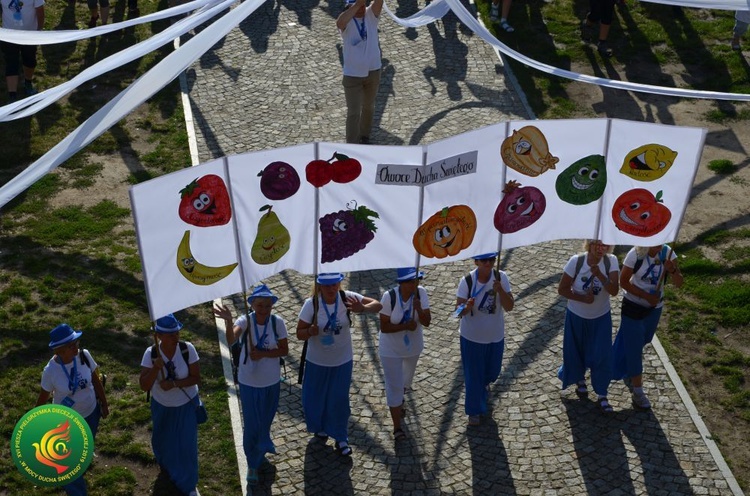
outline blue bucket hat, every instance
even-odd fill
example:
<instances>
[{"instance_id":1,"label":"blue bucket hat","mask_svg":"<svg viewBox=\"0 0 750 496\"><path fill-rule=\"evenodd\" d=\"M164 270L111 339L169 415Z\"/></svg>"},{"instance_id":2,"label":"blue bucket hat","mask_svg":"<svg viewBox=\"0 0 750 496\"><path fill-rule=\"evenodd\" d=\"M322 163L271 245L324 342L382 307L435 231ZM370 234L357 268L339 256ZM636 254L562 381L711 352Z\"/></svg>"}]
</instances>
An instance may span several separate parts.
<instances>
[{"instance_id":1,"label":"blue bucket hat","mask_svg":"<svg viewBox=\"0 0 750 496\"><path fill-rule=\"evenodd\" d=\"M54 328L50 333L50 339L49 348L53 349L76 340L82 336L82 331L75 331L71 326L66 323L62 323Z\"/></svg>"},{"instance_id":2,"label":"blue bucket hat","mask_svg":"<svg viewBox=\"0 0 750 496\"><path fill-rule=\"evenodd\" d=\"M274 295L268 287L264 284L255 288L247 300L250 305L256 298L269 298L272 300L272 304L274 304L278 301L278 297Z\"/></svg>"},{"instance_id":3,"label":"blue bucket hat","mask_svg":"<svg viewBox=\"0 0 750 496\"><path fill-rule=\"evenodd\" d=\"M345 276L341 273L324 273L318 275L316 280L318 284L323 285L333 285L343 280Z\"/></svg>"},{"instance_id":4,"label":"blue bucket hat","mask_svg":"<svg viewBox=\"0 0 750 496\"><path fill-rule=\"evenodd\" d=\"M174 333L178 332L183 328L183 324L176 319L173 314L169 314L165 316L158 319L157 320L154 327L154 330L159 333Z\"/></svg>"},{"instance_id":5,"label":"blue bucket hat","mask_svg":"<svg viewBox=\"0 0 750 496\"><path fill-rule=\"evenodd\" d=\"M476 255L472 258L475 260L483 260L495 258L497 257L497 252L490 252L492 253L488 253L477 255Z\"/></svg>"},{"instance_id":6,"label":"blue bucket hat","mask_svg":"<svg viewBox=\"0 0 750 496\"><path fill-rule=\"evenodd\" d=\"M416 279L420 279L424 277L424 273L420 270L417 274L417 271L415 267L409 267L405 268L401 268L397 269L397 273L396 282L405 282L410 281Z\"/></svg>"}]
</instances>

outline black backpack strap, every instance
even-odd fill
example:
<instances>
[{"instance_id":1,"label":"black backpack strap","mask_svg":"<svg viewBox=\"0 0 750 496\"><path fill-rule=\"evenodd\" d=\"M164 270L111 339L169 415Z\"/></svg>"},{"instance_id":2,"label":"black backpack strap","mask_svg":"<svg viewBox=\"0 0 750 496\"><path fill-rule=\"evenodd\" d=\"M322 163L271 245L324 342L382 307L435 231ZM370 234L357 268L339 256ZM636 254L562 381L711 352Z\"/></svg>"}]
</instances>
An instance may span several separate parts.
<instances>
[{"instance_id":1,"label":"black backpack strap","mask_svg":"<svg viewBox=\"0 0 750 496\"><path fill-rule=\"evenodd\" d=\"M610 272L611 266L611 262L608 255L606 254L605 254L603 259L605 267L606 276L608 277Z\"/></svg>"},{"instance_id":2,"label":"black backpack strap","mask_svg":"<svg viewBox=\"0 0 750 496\"><path fill-rule=\"evenodd\" d=\"M156 344L152 345L150 346L151 354L152 363L158 356L158 349ZM146 392L146 402L148 403L150 400L150 390ZM158 379L158 375L157 373L157 377Z\"/></svg>"},{"instance_id":3,"label":"black backpack strap","mask_svg":"<svg viewBox=\"0 0 750 496\"><path fill-rule=\"evenodd\" d=\"M576 267L575 272L573 276L573 281L574 283L583 266L585 254L578 254L577 256L576 263Z\"/></svg>"},{"instance_id":4,"label":"black backpack strap","mask_svg":"<svg viewBox=\"0 0 750 496\"><path fill-rule=\"evenodd\" d=\"M183 359L188 366L189 368L189 351L186 343L182 341L179 341L178 344Z\"/></svg>"},{"instance_id":5,"label":"black backpack strap","mask_svg":"<svg viewBox=\"0 0 750 496\"><path fill-rule=\"evenodd\" d=\"M637 273L637 272L643 264L644 260L643 258L637 258L633 268L633 274Z\"/></svg>"},{"instance_id":6,"label":"black backpack strap","mask_svg":"<svg viewBox=\"0 0 750 496\"><path fill-rule=\"evenodd\" d=\"M473 282L471 273L467 275L466 275L464 279L466 282L468 289L467 301L470 297L471 299L471 294Z\"/></svg>"},{"instance_id":7,"label":"black backpack strap","mask_svg":"<svg viewBox=\"0 0 750 496\"><path fill-rule=\"evenodd\" d=\"M395 307L396 297L396 292L395 288L391 288L388 292L390 299L390 309L392 313Z\"/></svg>"},{"instance_id":8,"label":"black backpack strap","mask_svg":"<svg viewBox=\"0 0 750 496\"><path fill-rule=\"evenodd\" d=\"M341 298L343 303L346 304L346 294L344 290L339 290L339 294ZM347 307L346 314L349 322L349 326L353 325L352 324L351 314L351 310Z\"/></svg>"}]
</instances>

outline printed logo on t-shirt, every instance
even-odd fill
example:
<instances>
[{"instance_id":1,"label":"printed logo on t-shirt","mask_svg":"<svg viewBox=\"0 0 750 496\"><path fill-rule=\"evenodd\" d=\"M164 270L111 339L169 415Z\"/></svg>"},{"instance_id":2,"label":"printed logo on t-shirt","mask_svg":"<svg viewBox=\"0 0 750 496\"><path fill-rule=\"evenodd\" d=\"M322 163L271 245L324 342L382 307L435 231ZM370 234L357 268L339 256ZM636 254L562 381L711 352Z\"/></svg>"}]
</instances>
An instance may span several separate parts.
<instances>
[{"instance_id":1,"label":"printed logo on t-shirt","mask_svg":"<svg viewBox=\"0 0 750 496\"><path fill-rule=\"evenodd\" d=\"M496 293L494 289L486 291L482 299L478 308L478 311L483 313L490 314L494 314L496 310Z\"/></svg>"}]
</instances>

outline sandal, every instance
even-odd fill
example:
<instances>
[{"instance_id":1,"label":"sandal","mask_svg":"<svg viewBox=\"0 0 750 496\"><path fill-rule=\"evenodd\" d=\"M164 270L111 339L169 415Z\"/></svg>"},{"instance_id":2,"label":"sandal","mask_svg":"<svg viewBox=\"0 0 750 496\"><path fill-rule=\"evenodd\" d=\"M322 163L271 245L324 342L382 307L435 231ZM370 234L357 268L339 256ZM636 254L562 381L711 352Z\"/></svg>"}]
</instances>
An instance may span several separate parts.
<instances>
[{"instance_id":1,"label":"sandal","mask_svg":"<svg viewBox=\"0 0 750 496\"><path fill-rule=\"evenodd\" d=\"M739 42L733 42L735 41L731 42L731 49L735 51L739 51L741 50L741 46Z\"/></svg>"},{"instance_id":2,"label":"sandal","mask_svg":"<svg viewBox=\"0 0 750 496\"><path fill-rule=\"evenodd\" d=\"M468 425L471 426L479 426L481 423L481 419L479 415L470 415L468 418Z\"/></svg>"},{"instance_id":3,"label":"sandal","mask_svg":"<svg viewBox=\"0 0 750 496\"><path fill-rule=\"evenodd\" d=\"M500 27L508 33L512 33L516 30L505 20L501 20L500 23Z\"/></svg>"},{"instance_id":4,"label":"sandal","mask_svg":"<svg viewBox=\"0 0 750 496\"><path fill-rule=\"evenodd\" d=\"M338 443L336 448L338 452L341 456L351 456L352 454L352 449L348 444L346 441L342 441Z\"/></svg>"},{"instance_id":5,"label":"sandal","mask_svg":"<svg viewBox=\"0 0 750 496\"><path fill-rule=\"evenodd\" d=\"M609 403L606 397L602 397L597 400L597 403L600 410L602 414L607 415L613 414L614 412L613 408Z\"/></svg>"},{"instance_id":6,"label":"sandal","mask_svg":"<svg viewBox=\"0 0 750 496\"><path fill-rule=\"evenodd\" d=\"M321 431L322 432L315 433L314 437L324 443L328 441L329 437L326 433Z\"/></svg>"},{"instance_id":7,"label":"sandal","mask_svg":"<svg viewBox=\"0 0 750 496\"><path fill-rule=\"evenodd\" d=\"M99 15L97 15L91 17L88 23L88 28L92 28L96 27L97 22L99 18Z\"/></svg>"},{"instance_id":8,"label":"sandal","mask_svg":"<svg viewBox=\"0 0 750 496\"><path fill-rule=\"evenodd\" d=\"M393 433L395 442L396 441L403 440L407 438L407 436L405 432L400 428L396 428Z\"/></svg>"},{"instance_id":9,"label":"sandal","mask_svg":"<svg viewBox=\"0 0 750 496\"><path fill-rule=\"evenodd\" d=\"M578 398L583 400L588 398L588 391L587 387L585 383L578 383L577 386L576 391L575 391Z\"/></svg>"}]
</instances>

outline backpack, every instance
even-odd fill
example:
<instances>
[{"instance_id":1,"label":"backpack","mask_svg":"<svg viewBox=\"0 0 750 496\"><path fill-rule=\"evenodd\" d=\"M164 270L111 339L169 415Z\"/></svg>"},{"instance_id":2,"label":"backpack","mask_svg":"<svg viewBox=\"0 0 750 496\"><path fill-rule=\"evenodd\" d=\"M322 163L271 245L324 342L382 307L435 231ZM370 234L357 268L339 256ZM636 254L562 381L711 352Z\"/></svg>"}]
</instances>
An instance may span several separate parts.
<instances>
[{"instance_id":1,"label":"backpack","mask_svg":"<svg viewBox=\"0 0 750 496\"><path fill-rule=\"evenodd\" d=\"M578 254L576 262L576 269L572 279L574 283L578 275L583 266L585 254ZM611 266L611 262L608 256L606 254L603 258L605 269L606 275L609 276Z\"/></svg>"},{"instance_id":2,"label":"backpack","mask_svg":"<svg viewBox=\"0 0 750 496\"><path fill-rule=\"evenodd\" d=\"M659 254L659 258L662 262L666 261L668 254L668 245L664 244ZM637 273L644 261L644 258L637 258L637 259L633 268L633 274Z\"/></svg>"},{"instance_id":3,"label":"backpack","mask_svg":"<svg viewBox=\"0 0 750 496\"><path fill-rule=\"evenodd\" d=\"M185 363L189 365L189 351L186 343L182 341L178 342L179 349ZM150 347L151 351L151 357L152 361L158 357L159 353L156 343ZM146 392L146 401L148 402L150 399L150 390Z\"/></svg>"}]
</instances>

